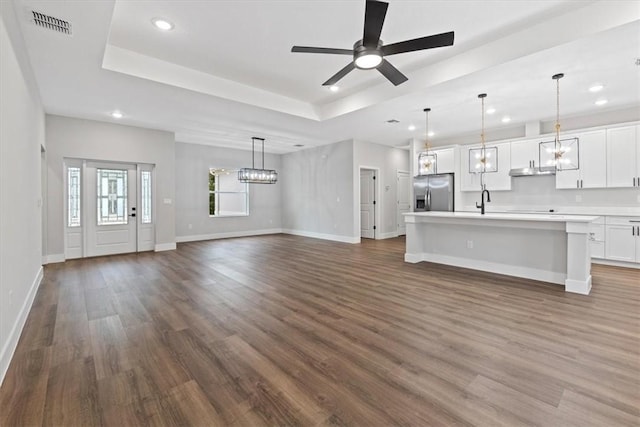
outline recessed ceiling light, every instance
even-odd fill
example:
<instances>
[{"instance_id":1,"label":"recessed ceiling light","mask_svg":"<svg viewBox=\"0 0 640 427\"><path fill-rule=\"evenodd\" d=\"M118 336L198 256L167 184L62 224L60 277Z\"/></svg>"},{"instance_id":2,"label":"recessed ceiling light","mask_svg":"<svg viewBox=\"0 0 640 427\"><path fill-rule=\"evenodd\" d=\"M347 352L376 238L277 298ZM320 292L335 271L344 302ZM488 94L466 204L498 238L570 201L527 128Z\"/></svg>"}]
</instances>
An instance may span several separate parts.
<instances>
[{"instance_id":1,"label":"recessed ceiling light","mask_svg":"<svg viewBox=\"0 0 640 427\"><path fill-rule=\"evenodd\" d=\"M504 123L507 123L511 121L511 118L508 116L504 116L501 121Z\"/></svg>"},{"instance_id":2,"label":"recessed ceiling light","mask_svg":"<svg viewBox=\"0 0 640 427\"><path fill-rule=\"evenodd\" d=\"M428 132L428 136L431 137L435 135L433 131L429 131L431 132Z\"/></svg>"},{"instance_id":3,"label":"recessed ceiling light","mask_svg":"<svg viewBox=\"0 0 640 427\"><path fill-rule=\"evenodd\" d=\"M494 108L488 108L486 111L487 114L494 114L496 111L496 109Z\"/></svg>"},{"instance_id":4,"label":"recessed ceiling light","mask_svg":"<svg viewBox=\"0 0 640 427\"><path fill-rule=\"evenodd\" d=\"M589 88L589 91L593 93L601 91L604 87L602 84L595 84Z\"/></svg>"},{"instance_id":5,"label":"recessed ceiling light","mask_svg":"<svg viewBox=\"0 0 640 427\"><path fill-rule=\"evenodd\" d=\"M335 85L331 85L330 87L329 85L329 89L331 92L335 92L339 91L339 86Z\"/></svg>"},{"instance_id":6,"label":"recessed ceiling light","mask_svg":"<svg viewBox=\"0 0 640 427\"><path fill-rule=\"evenodd\" d=\"M600 106L604 105L608 103L608 100L606 99L600 99L595 102L595 105Z\"/></svg>"},{"instance_id":7,"label":"recessed ceiling light","mask_svg":"<svg viewBox=\"0 0 640 427\"><path fill-rule=\"evenodd\" d=\"M416 126L414 125L409 125L408 128L409 131L414 131L416 128Z\"/></svg>"},{"instance_id":8,"label":"recessed ceiling light","mask_svg":"<svg viewBox=\"0 0 640 427\"><path fill-rule=\"evenodd\" d=\"M120 111L116 110L111 113L111 116L116 119L119 119L123 117L123 115Z\"/></svg>"},{"instance_id":9,"label":"recessed ceiling light","mask_svg":"<svg viewBox=\"0 0 640 427\"><path fill-rule=\"evenodd\" d=\"M170 22L164 19L160 18L153 18L152 21L153 25L157 28L163 31L169 31L173 29L174 25Z\"/></svg>"}]
</instances>

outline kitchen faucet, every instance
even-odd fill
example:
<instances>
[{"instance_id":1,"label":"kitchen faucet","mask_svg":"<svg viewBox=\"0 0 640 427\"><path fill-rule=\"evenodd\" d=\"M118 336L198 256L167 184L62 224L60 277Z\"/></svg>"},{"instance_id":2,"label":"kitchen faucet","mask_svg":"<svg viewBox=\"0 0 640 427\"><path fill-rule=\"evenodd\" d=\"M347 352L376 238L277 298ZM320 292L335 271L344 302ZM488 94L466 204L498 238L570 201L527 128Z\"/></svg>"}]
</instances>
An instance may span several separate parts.
<instances>
[{"instance_id":1,"label":"kitchen faucet","mask_svg":"<svg viewBox=\"0 0 640 427\"><path fill-rule=\"evenodd\" d=\"M486 203L491 202L490 195L489 191L487 189L483 189L482 193L481 194L481 202L480 206L476 201L476 208L482 209L481 210L481 214L484 215L485 213L485 192L487 196L486 201Z\"/></svg>"}]
</instances>

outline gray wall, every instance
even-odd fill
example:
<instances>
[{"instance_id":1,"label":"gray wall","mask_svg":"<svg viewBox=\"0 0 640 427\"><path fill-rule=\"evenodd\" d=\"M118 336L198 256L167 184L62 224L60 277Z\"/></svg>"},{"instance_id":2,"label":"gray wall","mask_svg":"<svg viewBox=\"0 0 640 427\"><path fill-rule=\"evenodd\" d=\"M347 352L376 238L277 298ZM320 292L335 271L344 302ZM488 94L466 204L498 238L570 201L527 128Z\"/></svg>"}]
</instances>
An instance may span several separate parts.
<instances>
[{"instance_id":1,"label":"gray wall","mask_svg":"<svg viewBox=\"0 0 640 427\"><path fill-rule=\"evenodd\" d=\"M281 174L282 192L282 226L287 232L346 241L353 241L359 234L354 225L354 158L353 143L351 140L282 155L282 170Z\"/></svg>"},{"instance_id":2,"label":"gray wall","mask_svg":"<svg viewBox=\"0 0 640 427\"><path fill-rule=\"evenodd\" d=\"M41 148L44 144L44 113L28 61L24 56L24 45L11 3L2 1L0 7L1 14L0 27L0 203L1 208L0 223L0 384L3 380L41 278L42 245Z\"/></svg>"},{"instance_id":3,"label":"gray wall","mask_svg":"<svg viewBox=\"0 0 640 427\"><path fill-rule=\"evenodd\" d=\"M361 141L354 141L354 193L358 196L360 191L359 184L359 171L361 167L371 167L379 169L378 184L380 199L377 200L379 208L377 212L379 216L377 223L380 230L375 237L393 237L397 231L397 194L396 175L397 171L403 171L410 172L410 151ZM359 237L360 219L359 197L354 197L355 222L354 227Z\"/></svg>"},{"instance_id":4,"label":"gray wall","mask_svg":"<svg viewBox=\"0 0 640 427\"><path fill-rule=\"evenodd\" d=\"M250 234L255 234L280 231L282 227L281 218L281 196L282 180L286 174L281 171L280 155L265 154L265 169L275 169L279 174L279 182L275 184L249 184L249 216L209 218L208 205L208 172L210 167L239 168L251 166L251 152L247 151L176 142L175 146L176 170L175 186L178 190L176 194L176 233L178 241L182 241Z\"/></svg>"},{"instance_id":5,"label":"gray wall","mask_svg":"<svg viewBox=\"0 0 640 427\"><path fill-rule=\"evenodd\" d=\"M64 254L64 217L63 158L70 158L137 163L155 164L156 198L156 244L175 244L175 214L174 210L175 180L175 160L174 133L140 128L109 123L51 115L46 115L47 161L48 165L47 218L47 249L49 255ZM171 203L165 204L163 199L169 199Z\"/></svg>"}]
</instances>

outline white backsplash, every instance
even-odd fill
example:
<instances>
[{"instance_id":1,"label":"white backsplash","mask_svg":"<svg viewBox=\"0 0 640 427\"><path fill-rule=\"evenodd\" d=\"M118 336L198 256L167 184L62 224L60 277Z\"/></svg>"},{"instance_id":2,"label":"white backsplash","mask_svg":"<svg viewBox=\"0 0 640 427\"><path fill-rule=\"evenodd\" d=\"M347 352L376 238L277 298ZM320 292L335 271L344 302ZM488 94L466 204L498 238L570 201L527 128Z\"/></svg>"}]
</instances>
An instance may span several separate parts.
<instances>
[{"instance_id":1,"label":"white backsplash","mask_svg":"<svg viewBox=\"0 0 640 427\"><path fill-rule=\"evenodd\" d=\"M560 190L555 189L555 176L539 176L535 177L522 177L512 178L512 191L491 191L491 201L488 205L488 210L545 210L554 209L560 211L570 208L577 210L592 208L604 208L613 210L630 211L640 210L640 190L635 188L588 189ZM459 210L474 210L475 202L480 200L480 192L461 192L461 201Z\"/></svg>"}]
</instances>

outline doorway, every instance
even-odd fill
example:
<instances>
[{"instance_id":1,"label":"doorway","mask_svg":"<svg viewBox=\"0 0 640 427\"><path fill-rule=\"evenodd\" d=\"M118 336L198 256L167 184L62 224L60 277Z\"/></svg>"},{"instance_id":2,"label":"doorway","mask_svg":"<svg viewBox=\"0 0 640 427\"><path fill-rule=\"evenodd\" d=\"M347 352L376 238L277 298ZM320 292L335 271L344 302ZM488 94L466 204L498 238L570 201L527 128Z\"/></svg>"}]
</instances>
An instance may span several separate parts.
<instances>
[{"instance_id":1,"label":"doorway","mask_svg":"<svg viewBox=\"0 0 640 427\"><path fill-rule=\"evenodd\" d=\"M396 178L397 187L396 191L397 197L397 211L396 215L397 219L397 236L406 235L406 225L403 214L410 212L411 206L410 193L411 195L410 186L411 184L409 171L397 171L397 180Z\"/></svg>"},{"instance_id":2,"label":"doorway","mask_svg":"<svg viewBox=\"0 0 640 427\"><path fill-rule=\"evenodd\" d=\"M377 170L361 168L360 171L360 218L361 238L376 239L376 197L377 191L376 176Z\"/></svg>"},{"instance_id":3,"label":"doorway","mask_svg":"<svg viewBox=\"0 0 640 427\"><path fill-rule=\"evenodd\" d=\"M144 164L120 163L70 159L65 159L65 231L65 259L137 252L153 250L155 245L153 181L153 165Z\"/></svg>"}]
</instances>

